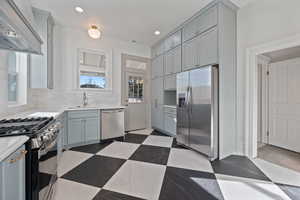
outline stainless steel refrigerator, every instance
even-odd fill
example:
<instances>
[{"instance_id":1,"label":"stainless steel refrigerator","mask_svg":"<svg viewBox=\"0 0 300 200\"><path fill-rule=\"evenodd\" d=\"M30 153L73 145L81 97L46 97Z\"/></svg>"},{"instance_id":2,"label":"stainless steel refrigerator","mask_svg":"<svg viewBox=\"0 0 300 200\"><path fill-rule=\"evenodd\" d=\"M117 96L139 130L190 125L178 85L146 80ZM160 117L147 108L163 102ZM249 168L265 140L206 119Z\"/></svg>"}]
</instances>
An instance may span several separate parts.
<instances>
[{"instance_id":1,"label":"stainless steel refrigerator","mask_svg":"<svg viewBox=\"0 0 300 200\"><path fill-rule=\"evenodd\" d=\"M214 160L218 158L218 117L218 65L208 66L177 74L177 143L184 145L199 152L208 156L210 160Z\"/></svg>"}]
</instances>

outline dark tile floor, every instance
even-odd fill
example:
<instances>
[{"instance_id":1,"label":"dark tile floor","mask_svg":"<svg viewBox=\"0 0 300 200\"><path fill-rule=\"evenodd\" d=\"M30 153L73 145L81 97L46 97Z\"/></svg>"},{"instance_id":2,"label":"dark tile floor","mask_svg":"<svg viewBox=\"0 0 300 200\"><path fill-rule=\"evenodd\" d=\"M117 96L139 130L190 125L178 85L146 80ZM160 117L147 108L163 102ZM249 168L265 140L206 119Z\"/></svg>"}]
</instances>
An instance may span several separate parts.
<instances>
[{"instance_id":1,"label":"dark tile floor","mask_svg":"<svg viewBox=\"0 0 300 200\"><path fill-rule=\"evenodd\" d=\"M125 138L124 142L117 142L106 144L97 144L74 148L64 153L59 164L64 172L59 178L55 200L138 200L142 199L153 200L251 200L299 200L300 192L300 180L297 186L297 179L294 185L285 184L290 180L285 180L268 176L254 163L246 157L238 156L231 156L219 161L211 162L205 157L181 146L176 144L173 139L166 139L164 134L154 131L151 135L133 134L127 134ZM127 158L129 159L122 159L118 157ZM157 141L157 145L152 143ZM121 155L119 151L123 151Z\"/></svg>"}]
</instances>

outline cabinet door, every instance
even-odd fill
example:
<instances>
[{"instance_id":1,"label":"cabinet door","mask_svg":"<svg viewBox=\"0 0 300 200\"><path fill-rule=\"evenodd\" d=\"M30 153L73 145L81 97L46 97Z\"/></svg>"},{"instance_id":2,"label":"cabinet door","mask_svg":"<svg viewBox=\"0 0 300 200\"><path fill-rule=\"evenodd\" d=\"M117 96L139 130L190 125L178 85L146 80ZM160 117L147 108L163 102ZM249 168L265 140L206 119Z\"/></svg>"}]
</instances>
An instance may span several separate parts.
<instances>
[{"instance_id":1,"label":"cabinet door","mask_svg":"<svg viewBox=\"0 0 300 200\"><path fill-rule=\"evenodd\" d=\"M183 45L183 63L182 65L183 71L208 65L218 63L218 38L217 29L214 28L203 34L198 36L194 39L190 40Z\"/></svg>"},{"instance_id":2,"label":"cabinet door","mask_svg":"<svg viewBox=\"0 0 300 200\"><path fill-rule=\"evenodd\" d=\"M83 119L73 119L68 121L68 145L73 144L84 142L84 124Z\"/></svg>"},{"instance_id":3,"label":"cabinet door","mask_svg":"<svg viewBox=\"0 0 300 200\"><path fill-rule=\"evenodd\" d=\"M182 71L185 71L190 69L195 68L196 65L198 61L197 60L197 42L198 38L193 38L195 39L190 40L187 42L183 44L182 54Z\"/></svg>"},{"instance_id":4,"label":"cabinet door","mask_svg":"<svg viewBox=\"0 0 300 200\"><path fill-rule=\"evenodd\" d=\"M160 56L153 59L152 64L152 79L155 78L162 76L163 76L164 61L164 57L165 56L161 55Z\"/></svg>"},{"instance_id":5,"label":"cabinet door","mask_svg":"<svg viewBox=\"0 0 300 200\"><path fill-rule=\"evenodd\" d=\"M85 141L87 142L91 141L100 140L100 132L99 127L100 119L98 118L89 118L85 119Z\"/></svg>"},{"instance_id":6,"label":"cabinet door","mask_svg":"<svg viewBox=\"0 0 300 200\"><path fill-rule=\"evenodd\" d=\"M0 199L5 200L25 200L25 151L24 153L25 147L23 146L5 160L1 162L0 169L1 169L0 176L1 180L0 187L1 185L0 195Z\"/></svg>"},{"instance_id":7,"label":"cabinet door","mask_svg":"<svg viewBox=\"0 0 300 200\"><path fill-rule=\"evenodd\" d=\"M215 7L210 8L198 16L189 23L183 28L183 41L186 41L208 30L214 26L217 25L218 19L218 11L217 6L213 6Z\"/></svg>"},{"instance_id":8,"label":"cabinet door","mask_svg":"<svg viewBox=\"0 0 300 200\"><path fill-rule=\"evenodd\" d=\"M164 90L176 90L176 74L171 74L173 75L165 76L164 79Z\"/></svg>"},{"instance_id":9,"label":"cabinet door","mask_svg":"<svg viewBox=\"0 0 300 200\"><path fill-rule=\"evenodd\" d=\"M196 63L200 66L204 66L218 63L218 36L217 29L211 29L211 30L207 32L200 36L198 44L198 50L197 55L199 56L197 60L198 60L198 63Z\"/></svg>"},{"instance_id":10,"label":"cabinet door","mask_svg":"<svg viewBox=\"0 0 300 200\"><path fill-rule=\"evenodd\" d=\"M152 82L152 100L153 104L162 104L164 103L163 98L164 86L164 81L163 77L158 77L160 78L153 79Z\"/></svg>"},{"instance_id":11,"label":"cabinet door","mask_svg":"<svg viewBox=\"0 0 300 200\"><path fill-rule=\"evenodd\" d=\"M181 30L178 31L174 33L165 40L165 51L168 51L172 49L181 44Z\"/></svg>"},{"instance_id":12,"label":"cabinet door","mask_svg":"<svg viewBox=\"0 0 300 200\"><path fill-rule=\"evenodd\" d=\"M165 131L166 131L174 136L176 136L176 115L172 115L168 113L165 113L164 116Z\"/></svg>"},{"instance_id":13,"label":"cabinet door","mask_svg":"<svg viewBox=\"0 0 300 200\"><path fill-rule=\"evenodd\" d=\"M174 49L169 51L165 56L165 75L167 75L175 73L181 72L181 46L179 46Z\"/></svg>"},{"instance_id":14,"label":"cabinet door","mask_svg":"<svg viewBox=\"0 0 300 200\"><path fill-rule=\"evenodd\" d=\"M163 111L163 105L156 105L158 106L152 105L152 112L151 116L152 122L152 126L153 128L157 128L161 130L164 130L164 126Z\"/></svg>"}]
</instances>

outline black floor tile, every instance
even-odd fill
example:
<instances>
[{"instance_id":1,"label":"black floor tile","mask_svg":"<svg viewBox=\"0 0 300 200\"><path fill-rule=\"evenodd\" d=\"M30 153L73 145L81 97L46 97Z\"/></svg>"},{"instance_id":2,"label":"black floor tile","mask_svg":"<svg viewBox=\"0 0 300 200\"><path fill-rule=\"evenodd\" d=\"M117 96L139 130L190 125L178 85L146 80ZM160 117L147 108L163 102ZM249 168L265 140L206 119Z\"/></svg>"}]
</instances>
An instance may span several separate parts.
<instances>
[{"instance_id":1,"label":"black floor tile","mask_svg":"<svg viewBox=\"0 0 300 200\"><path fill-rule=\"evenodd\" d=\"M166 165L168 160L170 150L169 148L152 146L146 145L141 145L130 158L130 160L134 160L139 161L152 163L157 164Z\"/></svg>"},{"instance_id":2,"label":"black floor tile","mask_svg":"<svg viewBox=\"0 0 300 200\"><path fill-rule=\"evenodd\" d=\"M87 145L76 147L71 148L71 149L69 150L76 151L87 153L95 154L113 142L107 142L105 143L100 143Z\"/></svg>"},{"instance_id":3,"label":"black floor tile","mask_svg":"<svg viewBox=\"0 0 300 200\"><path fill-rule=\"evenodd\" d=\"M151 134L152 135L161 136L172 137L168 135L158 131L154 130Z\"/></svg>"},{"instance_id":4,"label":"black floor tile","mask_svg":"<svg viewBox=\"0 0 300 200\"><path fill-rule=\"evenodd\" d=\"M127 195L114 192L102 189L93 199L94 200L143 200L143 199L135 197L134 197Z\"/></svg>"},{"instance_id":5,"label":"black floor tile","mask_svg":"<svg viewBox=\"0 0 300 200\"><path fill-rule=\"evenodd\" d=\"M277 184L276 182L276 186L277 185L292 199L290 200L300 200L300 187L288 185L282 184Z\"/></svg>"},{"instance_id":6,"label":"black floor tile","mask_svg":"<svg viewBox=\"0 0 300 200\"><path fill-rule=\"evenodd\" d=\"M261 180L270 181L270 180L252 161L247 158L243 156L237 156L233 155L221 160L213 161L212 164L213 169L215 173L223 174L228 175L240 177L256 179Z\"/></svg>"},{"instance_id":7,"label":"black floor tile","mask_svg":"<svg viewBox=\"0 0 300 200\"><path fill-rule=\"evenodd\" d=\"M73 181L90 185L98 187L103 187L106 183L117 171L125 162L127 160L120 159L101 156L95 155L89 159L73 169L69 172L62 176L62 178L63 178Z\"/></svg>"},{"instance_id":8,"label":"black floor tile","mask_svg":"<svg viewBox=\"0 0 300 200\"><path fill-rule=\"evenodd\" d=\"M162 187L160 194L159 200L223 200L223 197L216 179L215 175L211 173L201 172L192 170L182 169L171 167L167 167Z\"/></svg>"},{"instance_id":9,"label":"black floor tile","mask_svg":"<svg viewBox=\"0 0 300 200\"><path fill-rule=\"evenodd\" d=\"M142 144L147 137L148 137L147 135L133 134L126 134L125 137L124 142L134 143L138 144Z\"/></svg>"},{"instance_id":10,"label":"black floor tile","mask_svg":"<svg viewBox=\"0 0 300 200\"><path fill-rule=\"evenodd\" d=\"M186 149L189 149L185 147L185 146L177 144L176 138L175 137L172 144L172 148Z\"/></svg>"}]
</instances>

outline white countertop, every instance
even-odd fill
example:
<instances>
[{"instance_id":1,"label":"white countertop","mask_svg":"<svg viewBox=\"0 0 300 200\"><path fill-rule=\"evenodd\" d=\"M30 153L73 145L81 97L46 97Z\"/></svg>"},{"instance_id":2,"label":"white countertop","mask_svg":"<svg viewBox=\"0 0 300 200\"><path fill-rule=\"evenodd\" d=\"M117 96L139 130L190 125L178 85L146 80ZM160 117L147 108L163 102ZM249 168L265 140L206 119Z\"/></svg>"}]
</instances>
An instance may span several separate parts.
<instances>
[{"instance_id":1,"label":"white countertop","mask_svg":"<svg viewBox=\"0 0 300 200\"><path fill-rule=\"evenodd\" d=\"M0 137L0 162L1 162L6 158L13 153L26 142L29 138L26 136L16 136L14 137Z\"/></svg>"},{"instance_id":2,"label":"white countertop","mask_svg":"<svg viewBox=\"0 0 300 200\"><path fill-rule=\"evenodd\" d=\"M56 118L60 116L63 112L67 111L86 110L99 110L118 109L123 109L127 108L125 106L115 105L117 106L111 105L96 106L90 105L92 106L78 107L74 106L70 106L60 109L33 109L22 112L16 114L5 116L0 118L0 120L3 119L23 118L38 117L52 117Z\"/></svg>"}]
</instances>

